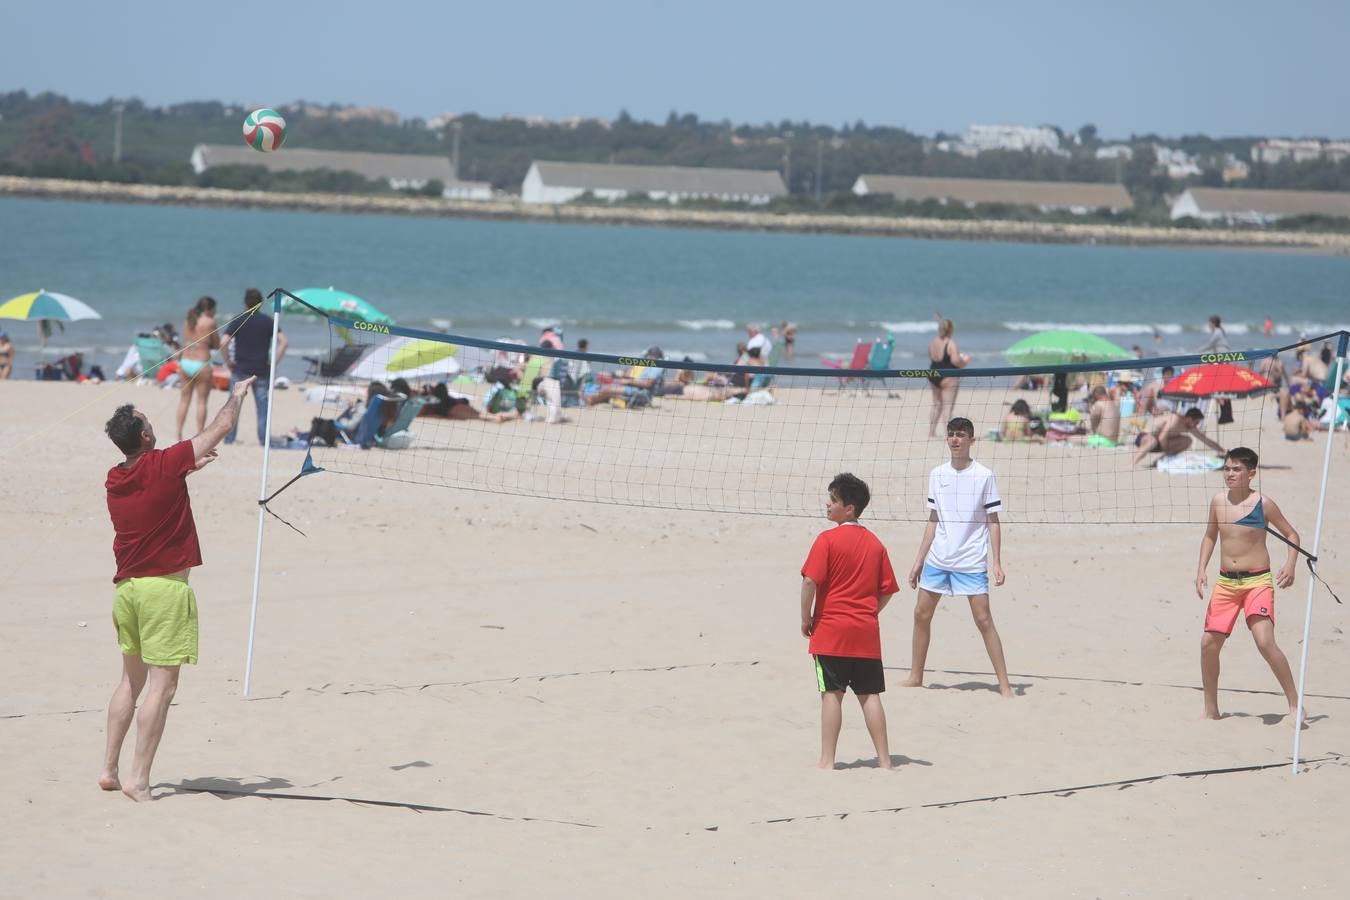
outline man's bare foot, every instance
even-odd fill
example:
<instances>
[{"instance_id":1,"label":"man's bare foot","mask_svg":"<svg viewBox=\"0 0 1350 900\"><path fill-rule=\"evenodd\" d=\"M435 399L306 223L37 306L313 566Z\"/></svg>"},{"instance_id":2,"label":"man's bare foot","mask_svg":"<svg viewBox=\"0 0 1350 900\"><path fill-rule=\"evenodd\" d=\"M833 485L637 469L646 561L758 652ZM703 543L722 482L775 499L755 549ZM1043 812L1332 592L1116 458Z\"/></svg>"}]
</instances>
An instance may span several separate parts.
<instances>
[{"instance_id":1,"label":"man's bare foot","mask_svg":"<svg viewBox=\"0 0 1350 900\"><path fill-rule=\"evenodd\" d=\"M122 787L122 792L133 801L138 802L149 802L152 798L148 785L143 786L129 787Z\"/></svg>"},{"instance_id":2,"label":"man's bare foot","mask_svg":"<svg viewBox=\"0 0 1350 900\"><path fill-rule=\"evenodd\" d=\"M911 676L900 683L899 687L912 688L920 688L923 686L922 679Z\"/></svg>"},{"instance_id":3,"label":"man's bare foot","mask_svg":"<svg viewBox=\"0 0 1350 900\"><path fill-rule=\"evenodd\" d=\"M892 770L895 768L889 758L885 759L878 758L878 769L885 770Z\"/></svg>"},{"instance_id":4,"label":"man's bare foot","mask_svg":"<svg viewBox=\"0 0 1350 900\"><path fill-rule=\"evenodd\" d=\"M116 769L102 771L98 778L98 784L101 789L105 791L114 791L122 789Z\"/></svg>"},{"instance_id":5,"label":"man's bare foot","mask_svg":"<svg viewBox=\"0 0 1350 900\"><path fill-rule=\"evenodd\" d=\"M1002 697L1006 699L1010 699L1014 697L1014 693L1010 686L1000 687L999 692Z\"/></svg>"},{"instance_id":6,"label":"man's bare foot","mask_svg":"<svg viewBox=\"0 0 1350 900\"><path fill-rule=\"evenodd\" d=\"M834 761L822 761L824 760L816 762L815 767L821 770L834 770Z\"/></svg>"},{"instance_id":7,"label":"man's bare foot","mask_svg":"<svg viewBox=\"0 0 1350 900\"><path fill-rule=\"evenodd\" d=\"M1221 720L1221 715L1217 709L1214 710L1206 710L1204 714L1203 718L1209 720Z\"/></svg>"}]
</instances>

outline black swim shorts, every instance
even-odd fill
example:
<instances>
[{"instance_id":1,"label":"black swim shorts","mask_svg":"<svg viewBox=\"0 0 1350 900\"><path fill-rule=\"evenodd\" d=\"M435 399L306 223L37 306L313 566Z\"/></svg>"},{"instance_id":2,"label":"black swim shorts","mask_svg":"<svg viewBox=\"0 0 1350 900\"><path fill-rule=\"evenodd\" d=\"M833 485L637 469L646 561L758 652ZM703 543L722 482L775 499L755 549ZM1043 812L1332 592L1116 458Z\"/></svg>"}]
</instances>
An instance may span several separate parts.
<instances>
[{"instance_id":1,"label":"black swim shorts","mask_svg":"<svg viewBox=\"0 0 1350 900\"><path fill-rule=\"evenodd\" d=\"M813 657L818 691L842 691L851 687L855 694L874 694L885 692L884 668L881 659L817 655Z\"/></svg>"}]
</instances>

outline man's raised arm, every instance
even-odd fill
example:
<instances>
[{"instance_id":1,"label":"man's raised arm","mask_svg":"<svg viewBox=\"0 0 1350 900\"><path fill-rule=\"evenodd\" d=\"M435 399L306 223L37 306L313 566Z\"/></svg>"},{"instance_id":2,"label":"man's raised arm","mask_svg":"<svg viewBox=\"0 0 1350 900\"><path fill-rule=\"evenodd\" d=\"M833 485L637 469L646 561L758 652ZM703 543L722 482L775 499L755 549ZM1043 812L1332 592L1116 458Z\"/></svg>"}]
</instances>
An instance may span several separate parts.
<instances>
[{"instance_id":1,"label":"man's raised arm","mask_svg":"<svg viewBox=\"0 0 1350 900\"><path fill-rule=\"evenodd\" d=\"M235 383L230 392L230 396L209 425L201 432L192 438L194 456L199 459L209 451L213 450L230 432L237 422L243 398L256 379L255 375Z\"/></svg>"}]
</instances>

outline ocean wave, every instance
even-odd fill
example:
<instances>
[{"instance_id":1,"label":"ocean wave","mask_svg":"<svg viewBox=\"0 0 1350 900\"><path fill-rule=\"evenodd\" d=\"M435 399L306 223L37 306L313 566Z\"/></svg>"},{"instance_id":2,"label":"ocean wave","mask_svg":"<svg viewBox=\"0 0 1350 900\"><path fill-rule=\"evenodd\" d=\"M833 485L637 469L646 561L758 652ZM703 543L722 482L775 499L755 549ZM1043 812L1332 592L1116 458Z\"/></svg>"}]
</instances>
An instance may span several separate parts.
<instances>
[{"instance_id":1,"label":"ocean wave","mask_svg":"<svg viewBox=\"0 0 1350 900\"><path fill-rule=\"evenodd\" d=\"M562 317L512 317L509 321L513 327L522 327L528 325L542 330L554 326L564 326L571 323L566 319Z\"/></svg>"},{"instance_id":2,"label":"ocean wave","mask_svg":"<svg viewBox=\"0 0 1350 900\"><path fill-rule=\"evenodd\" d=\"M934 320L886 322L885 321L868 323L870 327L879 327L891 333L918 333L937 332L938 322Z\"/></svg>"},{"instance_id":3,"label":"ocean wave","mask_svg":"<svg viewBox=\"0 0 1350 900\"><path fill-rule=\"evenodd\" d=\"M711 330L725 331L734 329L736 325L735 321L724 319L698 319L696 320L678 320L674 323L680 328L696 331Z\"/></svg>"},{"instance_id":4,"label":"ocean wave","mask_svg":"<svg viewBox=\"0 0 1350 900\"><path fill-rule=\"evenodd\" d=\"M1172 335L1180 334L1186 329L1180 323L1072 323L1050 322L1014 322L1000 322L1001 327L1009 331L1022 332L1036 332L1060 330L1069 330L1100 334L1130 335L1137 334L1147 335L1157 333Z\"/></svg>"}]
</instances>

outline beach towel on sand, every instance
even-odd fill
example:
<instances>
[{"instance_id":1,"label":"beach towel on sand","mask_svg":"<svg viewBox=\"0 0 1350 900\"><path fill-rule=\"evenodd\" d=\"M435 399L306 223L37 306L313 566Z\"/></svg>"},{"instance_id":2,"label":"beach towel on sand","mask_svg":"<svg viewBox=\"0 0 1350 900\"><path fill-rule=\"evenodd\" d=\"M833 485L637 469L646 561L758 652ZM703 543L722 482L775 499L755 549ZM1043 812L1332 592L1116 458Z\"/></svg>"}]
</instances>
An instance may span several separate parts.
<instances>
[{"instance_id":1,"label":"beach towel on sand","mask_svg":"<svg viewBox=\"0 0 1350 900\"><path fill-rule=\"evenodd\" d=\"M1161 457L1157 464L1158 470L1171 474L1180 474L1184 475L1208 473L1222 468L1222 459L1203 451L1186 451L1177 455Z\"/></svg>"}]
</instances>

